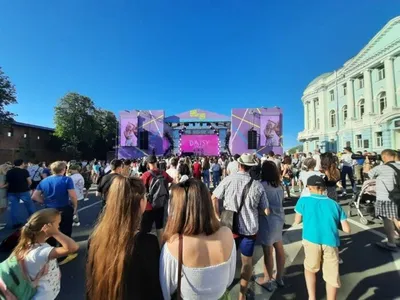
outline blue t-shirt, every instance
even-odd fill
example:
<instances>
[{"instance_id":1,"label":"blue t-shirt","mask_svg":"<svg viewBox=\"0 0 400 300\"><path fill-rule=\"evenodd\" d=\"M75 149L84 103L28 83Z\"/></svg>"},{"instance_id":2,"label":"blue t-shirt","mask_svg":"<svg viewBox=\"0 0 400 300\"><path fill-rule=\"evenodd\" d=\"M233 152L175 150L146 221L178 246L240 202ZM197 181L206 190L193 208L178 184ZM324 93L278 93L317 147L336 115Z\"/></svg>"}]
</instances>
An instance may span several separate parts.
<instances>
[{"instance_id":1,"label":"blue t-shirt","mask_svg":"<svg viewBox=\"0 0 400 300\"><path fill-rule=\"evenodd\" d=\"M338 203L324 195L312 194L309 196L305 196L300 198L297 203L295 209L296 212L302 215L303 221L303 239L316 244L325 245L333 247L339 247L340 243L338 228L340 222L347 219L347 217L342 208Z\"/></svg>"},{"instance_id":2,"label":"blue t-shirt","mask_svg":"<svg viewBox=\"0 0 400 300\"><path fill-rule=\"evenodd\" d=\"M47 177L51 176L51 172L50 169L46 168L44 168L42 173L47 175Z\"/></svg>"},{"instance_id":3,"label":"blue t-shirt","mask_svg":"<svg viewBox=\"0 0 400 300\"><path fill-rule=\"evenodd\" d=\"M46 207L51 208L60 208L69 205L69 197L68 190L74 190L74 185L73 181L70 177L54 175L46 178L40 182L36 189L42 192L44 199L44 203Z\"/></svg>"}]
</instances>

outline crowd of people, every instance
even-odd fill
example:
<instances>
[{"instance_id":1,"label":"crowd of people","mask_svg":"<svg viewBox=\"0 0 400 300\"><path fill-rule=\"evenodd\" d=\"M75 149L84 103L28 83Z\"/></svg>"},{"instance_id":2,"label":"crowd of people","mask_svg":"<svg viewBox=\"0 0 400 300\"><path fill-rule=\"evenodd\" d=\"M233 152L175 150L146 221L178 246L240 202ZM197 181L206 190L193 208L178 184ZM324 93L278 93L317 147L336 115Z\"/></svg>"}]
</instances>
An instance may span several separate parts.
<instances>
[{"instance_id":1,"label":"crowd of people","mask_svg":"<svg viewBox=\"0 0 400 300\"><path fill-rule=\"evenodd\" d=\"M0 265L0 293L11 299L24 299L5 270L21 268L21 262L28 281L35 284L34 299L55 299L60 291L60 271L59 266L75 258L79 247L71 238L74 224L79 227L78 207L87 197L93 182L97 184L96 195L102 199L102 207L93 231L88 240L86 274L86 298L99 300L121 299L230 299L229 288L234 280L238 254L241 262L239 299L246 299L250 280L271 292L285 286L284 277L285 256L283 245L283 229L285 222L284 201L296 192L301 195L295 206L296 217L294 225L303 223L303 244L306 256L304 263L306 284L310 300L316 297L316 273L322 268L328 299L336 299L337 290L340 286L339 265L339 231L350 233L347 217L339 203L341 197L347 194L347 176L351 184L351 192L357 192L357 185L368 179L376 179L376 215L382 218L387 239L377 245L384 249L396 252L399 234L400 152L385 149L380 156L369 153L353 153L347 146L342 153L310 153L278 156L272 152L259 158L252 154L235 155L231 157L180 157L158 158L152 155L139 160L115 159L109 163L98 161L56 161L48 169L45 163L27 163L22 160L0 165L0 213L5 214L9 203L11 225L20 232L20 239L6 262ZM256 244L261 244L264 255L264 273L253 279L253 255ZM19 204L22 199L29 216L28 222L20 219ZM34 202L43 206L37 212Z\"/></svg>"}]
</instances>

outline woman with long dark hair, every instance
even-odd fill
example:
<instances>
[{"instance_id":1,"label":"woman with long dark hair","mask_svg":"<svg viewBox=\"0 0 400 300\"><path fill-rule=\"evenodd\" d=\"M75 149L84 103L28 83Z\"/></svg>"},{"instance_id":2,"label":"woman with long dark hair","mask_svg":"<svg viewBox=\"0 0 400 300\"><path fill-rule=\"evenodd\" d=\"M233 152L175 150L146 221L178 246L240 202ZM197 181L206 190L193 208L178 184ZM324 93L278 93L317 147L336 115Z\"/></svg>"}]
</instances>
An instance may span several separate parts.
<instances>
[{"instance_id":1,"label":"woman with long dark hair","mask_svg":"<svg viewBox=\"0 0 400 300\"><path fill-rule=\"evenodd\" d=\"M236 267L236 249L231 230L226 227L221 227L213 209L210 193L204 183L195 179L189 179L172 187L171 191L172 195L170 206L170 212L167 225L164 234L165 243L160 258L160 278L164 299L170 299L173 294L178 293L181 299L211 299L215 300L227 295L226 289L230 286L234 278ZM178 274L180 259L181 257L181 274ZM180 291L178 287L178 278L181 278Z\"/></svg>"},{"instance_id":2,"label":"woman with long dark hair","mask_svg":"<svg viewBox=\"0 0 400 300\"><path fill-rule=\"evenodd\" d=\"M269 203L270 213L268 216L264 215L259 216L259 231L257 235L258 240L261 242L264 254L264 276L256 279L256 283L264 287L270 292L278 287L284 287L283 276L285 261L285 257L282 234L285 218L283 205L284 193L281 183L281 178L280 173L276 165L273 161L265 161L262 166L261 178L261 182L266 192ZM275 278L273 274L274 263L273 258L273 252L274 248L276 253L276 260L277 272Z\"/></svg>"},{"instance_id":3,"label":"woman with long dark hair","mask_svg":"<svg viewBox=\"0 0 400 300\"><path fill-rule=\"evenodd\" d=\"M160 251L157 237L151 234L139 232L142 215L146 207L145 187L139 178L127 178L118 174L114 179L109 191L105 208L90 238L90 245L88 251L88 259L86 271L87 285L87 300L100 300L149 299L162 299L162 295L158 273L159 269L159 259Z\"/></svg>"},{"instance_id":4,"label":"woman with long dark hair","mask_svg":"<svg viewBox=\"0 0 400 300\"><path fill-rule=\"evenodd\" d=\"M327 189L327 196L332 199L336 201L338 201L337 186L341 178L341 175L337 165L337 160L333 155L332 153L328 152L321 154L321 172L323 172L325 176L324 177Z\"/></svg>"},{"instance_id":5,"label":"woman with long dark hair","mask_svg":"<svg viewBox=\"0 0 400 300\"><path fill-rule=\"evenodd\" d=\"M207 157L205 157L202 166L202 173L203 181L209 189L210 185L210 165L209 158Z\"/></svg>"}]
</instances>

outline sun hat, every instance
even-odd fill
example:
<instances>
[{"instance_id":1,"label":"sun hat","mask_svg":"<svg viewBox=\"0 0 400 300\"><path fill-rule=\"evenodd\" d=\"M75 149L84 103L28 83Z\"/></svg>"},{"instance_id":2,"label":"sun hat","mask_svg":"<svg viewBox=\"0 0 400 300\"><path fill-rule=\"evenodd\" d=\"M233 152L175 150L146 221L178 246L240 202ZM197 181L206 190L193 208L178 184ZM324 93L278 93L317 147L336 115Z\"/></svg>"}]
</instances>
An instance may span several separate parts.
<instances>
[{"instance_id":1,"label":"sun hat","mask_svg":"<svg viewBox=\"0 0 400 300\"><path fill-rule=\"evenodd\" d=\"M243 153L245 154L242 154L238 160L237 160L239 164L249 166L254 166L258 165L258 164L254 159L253 155L248 153Z\"/></svg>"}]
</instances>

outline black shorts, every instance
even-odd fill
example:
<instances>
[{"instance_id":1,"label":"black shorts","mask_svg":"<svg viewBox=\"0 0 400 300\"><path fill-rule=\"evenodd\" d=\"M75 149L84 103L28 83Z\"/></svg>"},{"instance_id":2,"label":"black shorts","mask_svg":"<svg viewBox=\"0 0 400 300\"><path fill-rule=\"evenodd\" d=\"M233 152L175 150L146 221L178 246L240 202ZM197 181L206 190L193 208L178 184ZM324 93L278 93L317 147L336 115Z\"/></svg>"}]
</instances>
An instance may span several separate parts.
<instances>
[{"instance_id":1,"label":"black shorts","mask_svg":"<svg viewBox=\"0 0 400 300\"><path fill-rule=\"evenodd\" d=\"M164 207L160 208L147 211L145 211L142 217L141 226L141 231L146 233L151 232L153 225L154 221L155 222L156 228L157 230L162 229L163 229L164 221Z\"/></svg>"}]
</instances>

